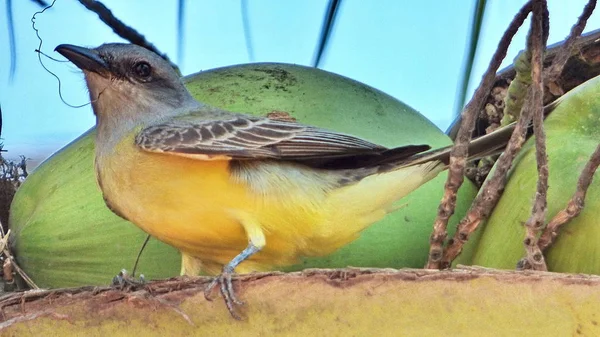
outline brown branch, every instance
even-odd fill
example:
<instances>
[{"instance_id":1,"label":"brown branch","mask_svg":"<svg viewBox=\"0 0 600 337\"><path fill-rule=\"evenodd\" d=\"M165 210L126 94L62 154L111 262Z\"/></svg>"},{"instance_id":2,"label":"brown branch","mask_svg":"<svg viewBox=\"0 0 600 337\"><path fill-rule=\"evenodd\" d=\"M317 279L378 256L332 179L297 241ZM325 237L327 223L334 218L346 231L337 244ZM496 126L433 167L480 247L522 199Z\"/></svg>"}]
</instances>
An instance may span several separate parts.
<instances>
[{"instance_id":1,"label":"brown branch","mask_svg":"<svg viewBox=\"0 0 600 337\"><path fill-rule=\"evenodd\" d=\"M481 110L494 83L496 73L507 52L508 47L513 37L521 26L531 10L531 5L528 1L519 11L500 40L499 45L472 99L466 106L461 115L462 121L454 146L451 152L448 178L445 185L445 189L433 227L433 232L430 238L430 248L428 261L425 267L432 269L439 269L443 254L443 244L447 234L447 224L450 217L454 212L456 201L456 193L464 179L464 170L468 153L468 146L475 124L477 113Z\"/></svg>"},{"instance_id":2,"label":"brown branch","mask_svg":"<svg viewBox=\"0 0 600 337\"><path fill-rule=\"evenodd\" d=\"M470 236L478 227L481 222L487 218L497 203L506 184L507 174L516 156L525 142L531 116L533 110L531 104L523 105L524 102L532 102L533 94L530 86L531 80L531 61L527 58L531 57L531 47L526 50L516 61L522 79L519 91L526 91L525 98L514 100L513 104L506 104L504 108L506 116L508 110L513 110L512 115L519 117L507 146L502 156L498 159L494 173L485 182L466 215L459 223L454 237L449 240L447 249L442 259L441 268L448 268L452 262L461 252L464 245L468 240ZM548 27L546 16L543 21L543 27ZM544 41L548 35L544 34Z\"/></svg>"},{"instance_id":3,"label":"brown branch","mask_svg":"<svg viewBox=\"0 0 600 337\"><path fill-rule=\"evenodd\" d=\"M477 229L481 222L487 218L497 203L505 186L507 177L507 173L511 167L514 159L520 150L526 139L531 113L529 107L524 106L520 114L521 118L517 121L513 133L505 150L496 163L496 166L492 176L487 178L478 195L477 195L465 217L459 222L454 237L450 239L440 267L445 268L449 268L453 260L461 253L463 245L467 242L471 234ZM528 90L525 100L528 101L531 99L531 91Z\"/></svg>"},{"instance_id":4,"label":"brown branch","mask_svg":"<svg viewBox=\"0 0 600 337\"><path fill-rule=\"evenodd\" d=\"M579 51L575 53L572 52L560 76L556 82L546 83L544 95L544 104L546 105L554 101L568 91L582 83L600 74L600 60L597 56L600 52L600 28L583 34L575 40L572 49ZM484 107L480 112L473 138L487 134L500 127L500 123L506 103L507 89L514 80L516 73L515 63L497 73L496 81ZM564 47L564 40L547 47L544 57L546 68L550 65L558 53ZM446 133L454 140L461 122L459 115L454 121ZM526 71L530 74L530 68Z\"/></svg>"},{"instance_id":5,"label":"brown branch","mask_svg":"<svg viewBox=\"0 0 600 337\"><path fill-rule=\"evenodd\" d=\"M533 4L533 14L531 32L529 36L529 46L532 56L532 67L531 71L532 81L531 89L532 95L532 99L527 102L533 112L533 126L535 138L537 167L538 175L537 188L531 216L525 224L526 233L524 243L527 256L527 264L531 269L544 271L547 270L544 257L538 245L538 240L539 232L543 229L547 207L548 173L548 160L546 150L546 138L543 126L544 117L543 110L543 84L542 80L543 60L543 54L546 43L546 35L543 27L544 15L547 15L547 7L546 0L535 0Z\"/></svg>"},{"instance_id":6,"label":"brown branch","mask_svg":"<svg viewBox=\"0 0 600 337\"><path fill-rule=\"evenodd\" d=\"M547 193L547 164L540 166L541 145L542 141L538 135L539 130L534 124L534 131L536 135L536 158L538 165L539 179L535 202L531 217L526 224L526 238L524 242L526 248L527 256L516 265L518 269L530 269L545 270L546 266L542 252L548 248L555 239L561 226L580 213L583 205L586 192L597 166L594 159L594 154L582 172L577 190L567 207L553 218L540 237L537 236L543 227L545 216L545 210L539 207L545 207L545 196L542 204L540 193L540 188L545 188ZM546 81L554 82L561 75L564 65L572 53L577 41L596 5L596 0L590 0L584 9L576 24L572 28L569 36L557 54L552 64L544 73ZM543 128L539 134L543 134Z\"/></svg>"},{"instance_id":7,"label":"brown branch","mask_svg":"<svg viewBox=\"0 0 600 337\"><path fill-rule=\"evenodd\" d=\"M578 19L577 23L573 26L567 39L566 39L554 58L551 66L544 71L544 79L549 82L555 82L560 76L567 61L572 54L575 46L575 43L582 33L586 25L587 21L593 12L596 6L596 0L589 0L582 13Z\"/></svg>"},{"instance_id":8,"label":"brown branch","mask_svg":"<svg viewBox=\"0 0 600 337\"><path fill-rule=\"evenodd\" d=\"M2 268L3 272L3 281L5 282L5 286L6 288L6 284L10 284L14 283L14 278L12 265L11 261L12 260L6 259L3 264ZM6 289L3 290L6 291Z\"/></svg>"},{"instance_id":9,"label":"brown branch","mask_svg":"<svg viewBox=\"0 0 600 337\"><path fill-rule=\"evenodd\" d=\"M110 9L109 9L99 1L95 0L77 0L89 10L97 14L101 21L111 28L114 32L122 38L134 44L141 46L154 52L170 63L173 68L179 73L179 69L165 54L161 52L141 34L134 29L128 26L123 22L114 16Z\"/></svg>"},{"instance_id":10,"label":"brown branch","mask_svg":"<svg viewBox=\"0 0 600 337\"><path fill-rule=\"evenodd\" d=\"M3 254L5 258L5 265L7 262L10 266L10 269L16 271L28 285L31 289L40 289L35 283L18 265L11 252L9 248L8 242L11 232L9 229L6 234L2 231L0 238L0 254ZM2 228L1 223L0 228Z\"/></svg>"},{"instance_id":11,"label":"brown branch","mask_svg":"<svg viewBox=\"0 0 600 337\"><path fill-rule=\"evenodd\" d=\"M578 216L583 209L587 190L593 179L594 174L600 163L600 146L599 144L582 171L579 178L576 191L565 208L556 214L548 224L538 241L539 248L543 251L547 250L552 245L558 234L561 226Z\"/></svg>"}]
</instances>

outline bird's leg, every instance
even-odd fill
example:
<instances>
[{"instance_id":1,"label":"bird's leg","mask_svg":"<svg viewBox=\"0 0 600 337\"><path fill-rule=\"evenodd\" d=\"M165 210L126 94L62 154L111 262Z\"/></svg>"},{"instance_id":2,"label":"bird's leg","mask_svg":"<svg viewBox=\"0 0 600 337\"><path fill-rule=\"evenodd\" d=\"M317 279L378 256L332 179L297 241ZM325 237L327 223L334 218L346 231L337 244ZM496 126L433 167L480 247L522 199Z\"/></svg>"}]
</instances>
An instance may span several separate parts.
<instances>
[{"instance_id":1,"label":"bird's leg","mask_svg":"<svg viewBox=\"0 0 600 337\"><path fill-rule=\"evenodd\" d=\"M231 315L237 319L241 319L235 310L234 305L241 305L244 303L238 299L233 288L232 281L232 276L237 266L254 254L260 251L265 246L265 237L260 226L250 218L246 216L241 216L238 214L239 219L246 231L249 241L248 246L240 253L236 256L226 265L224 267L221 274L212 281L205 290L205 298L208 300L212 300L211 296L210 296L214 288L219 284L219 290L225 301L227 307Z\"/></svg>"},{"instance_id":2,"label":"bird's leg","mask_svg":"<svg viewBox=\"0 0 600 337\"><path fill-rule=\"evenodd\" d=\"M214 288L219 284L219 290L225 301L227 307L232 316L237 319L241 319L235 310L234 305L243 305L244 303L238 299L233 288L232 281L232 277L235 267L252 255L260 251L260 247L258 247L254 244L251 241L247 247L224 267L221 274L212 281L205 290L205 298L208 300L212 300L211 296L210 296Z\"/></svg>"},{"instance_id":3,"label":"bird's leg","mask_svg":"<svg viewBox=\"0 0 600 337\"><path fill-rule=\"evenodd\" d=\"M223 296L230 299L233 303L238 304L243 304L243 302L239 301L235 295L232 284L232 275L234 274L234 270L237 265L252 255L261 250L252 243L250 243L246 248L224 267L220 276L215 278L207 288L207 294L210 294L211 291L219 282L220 286L220 291Z\"/></svg>"}]
</instances>

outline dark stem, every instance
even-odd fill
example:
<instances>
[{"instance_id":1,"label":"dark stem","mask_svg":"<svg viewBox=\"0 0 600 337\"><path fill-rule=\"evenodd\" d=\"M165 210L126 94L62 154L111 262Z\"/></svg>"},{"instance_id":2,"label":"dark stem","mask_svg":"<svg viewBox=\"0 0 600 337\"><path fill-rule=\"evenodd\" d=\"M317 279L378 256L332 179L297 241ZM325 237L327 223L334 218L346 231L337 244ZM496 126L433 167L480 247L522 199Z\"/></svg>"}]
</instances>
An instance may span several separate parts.
<instances>
[{"instance_id":1,"label":"dark stem","mask_svg":"<svg viewBox=\"0 0 600 337\"><path fill-rule=\"evenodd\" d=\"M177 51L178 63L181 65L183 61L184 39L185 9L185 0L178 0L177 24Z\"/></svg>"},{"instance_id":2,"label":"dark stem","mask_svg":"<svg viewBox=\"0 0 600 337\"><path fill-rule=\"evenodd\" d=\"M144 47L154 52L170 63L173 68L179 73L178 67L173 63L170 60L165 54L160 52L153 44L146 40L144 36L139 33L134 29L128 26L120 20L116 18L108 8L99 1L95 0L77 0L89 10L97 14L101 21L103 22L112 29L114 33L134 44Z\"/></svg>"},{"instance_id":3,"label":"dark stem","mask_svg":"<svg viewBox=\"0 0 600 337\"><path fill-rule=\"evenodd\" d=\"M538 245L541 250L545 251L551 246L558 235L561 226L567 223L572 219L578 216L584 207L585 199L588 188L593 180L594 174L600 164L600 145L598 145L580 175L578 181L576 191L565 208L556 214L548 224L538 241Z\"/></svg>"},{"instance_id":4,"label":"dark stem","mask_svg":"<svg viewBox=\"0 0 600 337\"><path fill-rule=\"evenodd\" d=\"M246 48L249 60L253 62L255 58L253 49L253 45L251 32L249 19L248 4L248 0L241 0L241 13L243 25Z\"/></svg>"},{"instance_id":5,"label":"dark stem","mask_svg":"<svg viewBox=\"0 0 600 337\"><path fill-rule=\"evenodd\" d=\"M495 75L502 61L506 57L507 50L513 37L521 26L531 10L531 5L528 1L521 9L513 19L508 28L503 35L479 86L470 102L466 106L461 115L462 121L451 153L448 178L445 185L445 189L433 227L433 232L430 238L430 246L429 257L425 268L436 269L440 268L443 255L443 244L447 234L447 224L450 217L454 212L456 201L456 193L464 179L464 170L468 153L468 146L475 124L477 114L481 109L495 81Z\"/></svg>"},{"instance_id":6,"label":"dark stem","mask_svg":"<svg viewBox=\"0 0 600 337\"><path fill-rule=\"evenodd\" d=\"M531 30L528 43L531 51L531 74L532 80L531 89L532 95L531 99L526 102L533 114L533 126L535 138L536 152L536 157L538 176L537 186L534 203L531 216L525 224L526 233L524 243L527 256L527 264L531 269L545 271L547 268L544 257L538 245L538 236L544 225L547 208L548 173L548 160L546 150L546 138L543 123L544 119L543 110L543 83L542 79L543 61L543 55L546 43L547 34L544 31L544 22L547 15L547 7L546 0L534 0L533 7L533 14Z\"/></svg>"},{"instance_id":7,"label":"dark stem","mask_svg":"<svg viewBox=\"0 0 600 337\"><path fill-rule=\"evenodd\" d=\"M562 73L563 69L569 58L572 55L575 43L583 31L587 23L587 21L595 9L596 4L596 0L590 0L585 7L576 24L571 28L570 34L561 47L554 58L551 66L544 71L544 79L548 81L555 82Z\"/></svg>"},{"instance_id":8,"label":"dark stem","mask_svg":"<svg viewBox=\"0 0 600 337\"><path fill-rule=\"evenodd\" d=\"M9 81L12 81L16 70L16 50L15 29L13 19L13 11L12 0L7 0L6 3L7 8L6 9L6 16L8 28L9 39L10 61L9 77Z\"/></svg>"},{"instance_id":9,"label":"dark stem","mask_svg":"<svg viewBox=\"0 0 600 337\"><path fill-rule=\"evenodd\" d=\"M318 68L321 62L323 55L328 43L335 21L337 14L341 4L342 0L330 0L328 6L321 30L318 46L315 58L313 62L313 66Z\"/></svg>"}]
</instances>

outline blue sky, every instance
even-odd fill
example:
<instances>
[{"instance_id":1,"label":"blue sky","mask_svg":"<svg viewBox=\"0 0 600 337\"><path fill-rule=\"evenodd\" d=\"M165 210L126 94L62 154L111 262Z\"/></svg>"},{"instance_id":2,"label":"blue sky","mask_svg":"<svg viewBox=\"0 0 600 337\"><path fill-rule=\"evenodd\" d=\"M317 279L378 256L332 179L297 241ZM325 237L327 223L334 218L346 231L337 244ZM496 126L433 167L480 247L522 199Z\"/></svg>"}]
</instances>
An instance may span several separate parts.
<instances>
[{"instance_id":1,"label":"blue sky","mask_svg":"<svg viewBox=\"0 0 600 337\"><path fill-rule=\"evenodd\" d=\"M355 79L384 91L412 106L445 130L452 120L457 86L462 67L473 1L462 0L446 1L344 0L321 68ZM253 41L254 59L250 61L246 48L239 0L222 0L186 1L185 46L182 55L177 55L176 19L177 15L177 1L103 0L104 4L119 18L137 30L180 65L183 75L211 68L255 61L283 62L309 65L313 57L327 0L248 0L250 31ZM56 80L39 65L36 52L38 41L31 27L31 15L40 8L27 0L13 1L17 46L17 70L13 80L9 81L9 56L7 24L5 20L0 21L0 82L0 102L4 116L3 137L9 158L23 154L36 160L42 159L66 144L93 125L94 121L90 106L74 110L60 101ZM37 17L37 26L44 41L43 51L55 57L61 57L52 51L57 44L66 43L91 46L122 40L75 0L58 0L52 9ZM471 81L471 91L478 82L487 65L501 35L524 0L489 0L476 64ZM563 40L582 9L586 0L549 0L551 23L550 43ZM45 64L62 79L62 95L67 102L76 105L87 103L88 97L82 75L73 65L44 60ZM524 45L526 29L521 29L503 65L508 65ZM593 14L586 31L600 28L600 18ZM0 12L4 16L6 3L0 0Z\"/></svg>"}]
</instances>

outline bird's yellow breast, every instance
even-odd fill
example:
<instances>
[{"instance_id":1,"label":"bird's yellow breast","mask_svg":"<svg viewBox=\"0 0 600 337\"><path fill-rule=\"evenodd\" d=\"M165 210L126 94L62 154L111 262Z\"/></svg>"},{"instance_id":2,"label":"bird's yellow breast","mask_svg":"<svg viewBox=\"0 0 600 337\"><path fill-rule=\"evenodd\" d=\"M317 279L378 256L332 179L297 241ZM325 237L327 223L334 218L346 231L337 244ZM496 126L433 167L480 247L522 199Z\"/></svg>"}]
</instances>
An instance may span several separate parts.
<instances>
[{"instance_id":1,"label":"bird's yellow breast","mask_svg":"<svg viewBox=\"0 0 600 337\"><path fill-rule=\"evenodd\" d=\"M278 192L268 193L253 190L248 184L232 178L229 161L223 160L206 161L139 150L134 144L131 136L119 143L114 150L97 158L97 176L107 203L115 212L132 222L151 235L208 264L224 265L248 245L247 235L234 214L240 211L256 220L262 227L265 233L267 245L261 252L252 257L247 265L252 265L252 269L266 269L276 265L294 263L299 255L318 255L327 253L343 244L339 242L344 233L334 234L328 227L322 200L325 196L323 191L312 193L311 186L303 186L303 193L294 190L294 181L280 181ZM325 245L321 242L315 246L312 241L325 239L331 235L332 244ZM272 177L264 176L266 180L283 179L274 173ZM352 240L353 236L344 241Z\"/></svg>"},{"instance_id":2,"label":"bird's yellow breast","mask_svg":"<svg viewBox=\"0 0 600 337\"><path fill-rule=\"evenodd\" d=\"M110 151L97 154L96 163L97 176L107 203L116 213L127 219L158 239L177 248L185 254L200 259L210 272L217 272L248 245L248 236L240 222L240 214L258 224L266 239L266 247L238 267L238 271L265 270L275 266L293 264L302 255L325 255L352 241L362 229L384 217L392 208L392 203L422 184L439 171L425 166L409 167L387 173L369 176L356 183L344 186L335 184L335 173L283 162L258 162L256 167L250 166L240 178L228 160L204 160L143 151L135 146L132 135L124 139Z\"/></svg>"}]
</instances>

